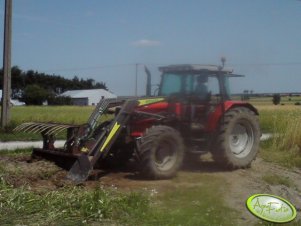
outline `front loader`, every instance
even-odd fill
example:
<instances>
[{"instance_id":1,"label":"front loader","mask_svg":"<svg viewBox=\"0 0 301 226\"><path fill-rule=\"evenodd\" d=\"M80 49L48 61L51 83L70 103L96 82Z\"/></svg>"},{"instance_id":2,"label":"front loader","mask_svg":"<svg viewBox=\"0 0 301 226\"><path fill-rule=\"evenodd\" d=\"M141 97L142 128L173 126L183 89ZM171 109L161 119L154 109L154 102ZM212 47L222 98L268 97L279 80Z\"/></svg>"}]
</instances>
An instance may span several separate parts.
<instances>
[{"instance_id":1,"label":"front loader","mask_svg":"<svg viewBox=\"0 0 301 226\"><path fill-rule=\"evenodd\" d=\"M255 158L258 151L260 132L257 110L250 103L230 100L229 77L241 77L229 70L219 66L207 65L173 65L159 68L162 74L158 97L153 97L122 99L103 99L98 103L86 124L82 125L74 125L47 123L24 123L17 127L14 131L41 133L43 138L43 149L33 149L33 155L53 160L69 170L67 177L77 183L85 181L96 166L108 162L114 162L117 166L122 164L134 157L139 164L141 172L148 178L159 179L171 178L176 174L182 163L185 156L189 159L195 159L199 156L210 151L217 162L231 168L247 168ZM55 135L66 129L67 137L64 148L55 148ZM111 112L115 116L110 120L102 121L102 116Z\"/></svg>"}]
</instances>

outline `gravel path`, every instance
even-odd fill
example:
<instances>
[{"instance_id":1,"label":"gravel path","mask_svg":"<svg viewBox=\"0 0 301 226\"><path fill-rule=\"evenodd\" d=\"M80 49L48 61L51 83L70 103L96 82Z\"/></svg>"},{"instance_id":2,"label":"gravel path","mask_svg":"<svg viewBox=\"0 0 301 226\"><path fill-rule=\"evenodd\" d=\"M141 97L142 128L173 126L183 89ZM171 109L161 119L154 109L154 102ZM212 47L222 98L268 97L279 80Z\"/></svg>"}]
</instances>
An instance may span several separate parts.
<instances>
[{"instance_id":1,"label":"gravel path","mask_svg":"<svg viewBox=\"0 0 301 226\"><path fill-rule=\"evenodd\" d=\"M28 148L42 148L43 144L43 142L41 141L12 141L10 142L0 142L0 150L12 150ZM59 140L55 141L55 147L63 147L65 142L64 140ZM262 134L261 139L261 141L267 140L271 138L272 136L272 134L268 134L268 133L266 134Z\"/></svg>"},{"instance_id":2,"label":"gravel path","mask_svg":"<svg viewBox=\"0 0 301 226\"><path fill-rule=\"evenodd\" d=\"M0 150L14 150L18 149L33 148L42 148L43 144L43 142L41 141L13 141L9 142L0 142ZM63 147L65 143L65 141L63 140L59 140L55 142L55 147Z\"/></svg>"}]
</instances>

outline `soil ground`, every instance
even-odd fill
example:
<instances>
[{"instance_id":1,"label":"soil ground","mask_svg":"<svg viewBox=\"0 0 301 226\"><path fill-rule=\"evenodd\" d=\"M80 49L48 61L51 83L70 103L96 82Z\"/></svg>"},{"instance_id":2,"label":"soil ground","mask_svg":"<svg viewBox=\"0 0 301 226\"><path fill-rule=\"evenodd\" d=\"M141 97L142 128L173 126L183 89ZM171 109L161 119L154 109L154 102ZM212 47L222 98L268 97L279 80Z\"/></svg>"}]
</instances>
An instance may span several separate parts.
<instances>
[{"instance_id":1,"label":"soil ground","mask_svg":"<svg viewBox=\"0 0 301 226\"><path fill-rule=\"evenodd\" d=\"M226 205L230 208L235 209L239 213L237 217L239 225L253 225L258 223L258 219L248 212L245 206L246 199L252 195L259 193L261 194L266 193L280 196L287 199L293 203L299 214L301 209L301 170L297 169L287 169L265 161L258 157L253 163L251 168L231 171L227 171L214 163L208 156L199 160L199 162L192 164L186 164L175 179L167 180L161 180L157 181L145 180L138 175L134 168L130 166L125 170L106 171L100 170L94 172L89 179L81 185L88 188L99 186L114 188L126 191L139 190L146 190L151 191L154 195L177 188L194 186L196 184L201 185L205 183L200 175L207 175L208 178L212 177L219 178L225 186L222 188ZM54 190L69 183L65 178L67 171L63 170L52 163L44 160L39 160L31 161L30 157L1 156L0 161L1 165L5 164L6 171L11 172L9 178L5 178L8 182L16 187L24 185L28 185L34 190ZM275 175L285 178L290 181L290 185L277 184L273 185L267 183L263 178L266 175Z\"/></svg>"}]
</instances>

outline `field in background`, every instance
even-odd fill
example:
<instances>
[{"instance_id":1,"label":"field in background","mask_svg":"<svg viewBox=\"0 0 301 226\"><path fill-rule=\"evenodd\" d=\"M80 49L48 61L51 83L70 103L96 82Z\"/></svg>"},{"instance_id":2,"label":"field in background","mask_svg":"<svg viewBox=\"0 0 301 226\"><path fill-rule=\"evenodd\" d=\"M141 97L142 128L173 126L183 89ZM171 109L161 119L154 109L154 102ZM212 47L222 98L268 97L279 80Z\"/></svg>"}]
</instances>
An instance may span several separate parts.
<instances>
[{"instance_id":1,"label":"field in background","mask_svg":"<svg viewBox=\"0 0 301 226\"><path fill-rule=\"evenodd\" d=\"M282 97L280 105L272 105L272 97L266 98L251 98L250 103L254 105L258 109L260 116L260 125L263 133L270 133L274 135L270 140L263 142L261 146L260 156L264 158L267 161L274 162L287 167L301 167L301 106L294 104L301 101L301 97Z\"/></svg>"},{"instance_id":2,"label":"field in background","mask_svg":"<svg viewBox=\"0 0 301 226\"><path fill-rule=\"evenodd\" d=\"M54 122L59 123L74 124L79 125L87 122L90 115L94 108L93 106L18 106L11 108L11 120L10 124L7 129L8 133L0 130L0 141L10 141L17 140L21 141L26 140L41 140L41 136L38 134L16 133L12 133L12 130L18 125L25 122ZM65 135L64 133L58 136L59 139L64 139Z\"/></svg>"},{"instance_id":3,"label":"field in background","mask_svg":"<svg viewBox=\"0 0 301 226\"><path fill-rule=\"evenodd\" d=\"M22 106L20 107L12 107L11 112L12 116L10 125L8 129L10 131L18 125L24 122L54 122L72 124L81 124L86 123L94 107L90 106ZM260 123L263 133L272 133L278 123L284 119L287 120L299 119L301 112L301 106L293 105L301 100L301 97L282 97L281 105L272 105L272 97L251 97L249 101L252 104L259 110L260 116ZM5 134L0 132L0 141L17 140L37 140L40 136L24 134Z\"/></svg>"},{"instance_id":4,"label":"field in background","mask_svg":"<svg viewBox=\"0 0 301 226\"><path fill-rule=\"evenodd\" d=\"M11 123L14 125L18 125L24 122L54 122L72 124L82 124L86 122L92 111L95 108L91 106L22 106L18 107L13 107L11 112L12 114L12 118Z\"/></svg>"}]
</instances>

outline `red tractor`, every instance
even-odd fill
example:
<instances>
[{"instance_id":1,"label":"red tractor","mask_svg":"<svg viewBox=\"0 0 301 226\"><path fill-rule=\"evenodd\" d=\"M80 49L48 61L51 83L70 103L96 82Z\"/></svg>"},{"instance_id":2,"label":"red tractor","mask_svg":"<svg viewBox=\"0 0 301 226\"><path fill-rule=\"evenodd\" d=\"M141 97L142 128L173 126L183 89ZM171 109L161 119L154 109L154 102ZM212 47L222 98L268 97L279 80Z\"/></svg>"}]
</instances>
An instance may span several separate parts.
<instances>
[{"instance_id":1,"label":"red tractor","mask_svg":"<svg viewBox=\"0 0 301 226\"><path fill-rule=\"evenodd\" d=\"M85 180L96 165L106 163L124 164L128 160L134 157L139 163L141 171L147 178L159 179L170 178L174 176L180 168L185 156L199 156L210 151L214 159L221 164L234 169L248 167L255 158L259 148L259 142L261 134L258 119L258 111L249 103L230 100L229 77L241 77L222 67L210 65L172 65L158 68L162 73L161 81L157 97L134 98L125 100L117 99L105 99L100 101L86 124L80 126L76 125L45 123L25 123L16 128L16 131L39 132L43 135L44 145L42 149L34 149L32 154L48 158L55 156L61 156L61 164L66 164L64 156L73 158L72 164L67 177L79 183ZM64 148L54 148L55 135L63 130L67 130L67 138ZM114 114L113 120L103 121L100 117L109 112Z\"/></svg>"}]
</instances>

